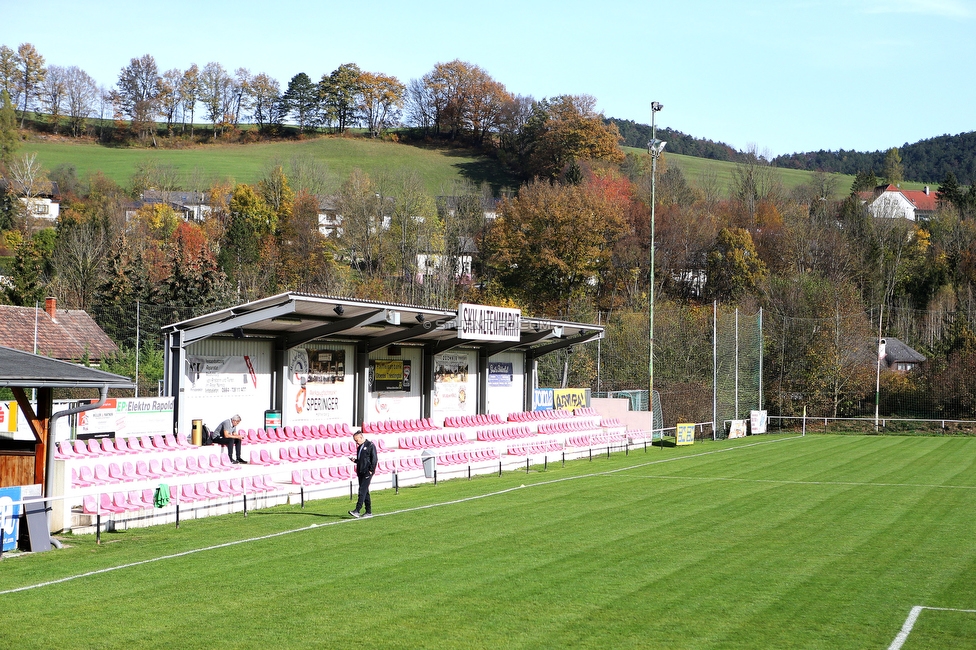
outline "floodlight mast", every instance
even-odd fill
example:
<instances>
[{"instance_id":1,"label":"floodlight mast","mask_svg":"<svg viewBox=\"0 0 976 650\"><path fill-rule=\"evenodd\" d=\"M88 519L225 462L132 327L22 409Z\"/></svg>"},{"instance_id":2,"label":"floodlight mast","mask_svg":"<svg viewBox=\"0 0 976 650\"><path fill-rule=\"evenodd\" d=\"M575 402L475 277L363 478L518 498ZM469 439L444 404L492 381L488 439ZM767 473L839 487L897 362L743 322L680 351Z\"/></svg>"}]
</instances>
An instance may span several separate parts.
<instances>
[{"instance_id":1,"label":"floodlight mast","mask_svg":"<svg viewBox=\"0 0 976 650\"><path fill-rule=\"evenodd\" d=\"M650 237L650 260L648 301L649 305L649 361L649 401L648 408L650 416L650 427L652 443L654 436L654 376L653 367L654 345L654 296L655 274L655 213L656 191L656 161L663 151L666 143L656 138L655 114L663 109L663 104L655 101L651 103L651 122L652 130L651 139L648 143L648 152L651 156L652 162ZM662 428L661 448L664 448Z\"/></svg>"}]
</instances>

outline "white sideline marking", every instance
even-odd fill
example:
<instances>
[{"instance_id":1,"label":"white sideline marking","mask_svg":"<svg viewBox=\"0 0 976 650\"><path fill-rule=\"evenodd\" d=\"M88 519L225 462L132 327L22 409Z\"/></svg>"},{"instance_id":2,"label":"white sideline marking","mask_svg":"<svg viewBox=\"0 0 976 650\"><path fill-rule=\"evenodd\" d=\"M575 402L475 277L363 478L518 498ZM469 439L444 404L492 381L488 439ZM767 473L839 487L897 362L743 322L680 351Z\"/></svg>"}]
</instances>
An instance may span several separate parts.
<instances>
[{"instance_id":1,"label":"white sideline marking","mask_svg":"<svg viewBox=\"0 0 976 650\"><path fill-rule=\"evenodd\" d=\"M119 570L177 558L247 543L256 542L323 527L364 521L361 519L342 519L334 521L313 524L299 528L199 548L87 572L54 580L0 591L0 596L55 585ZM734 446L700 453L654 460L631 466L587 474L549 480L444 502L429 504L388 512L374 514L374 518L396 515L467 502L506 494L514 491L579 479L603 476L662 463L732 451L760 445L771 444L788 440L801 440L802 436L791 437Z\"/></svg>"},{"instance_id":2,"label":"white sideline marking","mask_svg":"<svg viewBox=\"0 0 976 650\"><path fill-rule=\"evenodd\" d=\"M960 609L939 607L917 606L913 606L901 629L893 641L888 648L888 650L900 650L906 641L922 611L927 609L930 610L955 612L964 613L976 613L976 610L970 609Z\"/></svg>"},{"instance_id":3,"label":"white sideline marking","mask_svg":"<svg viewBox=\"0 0 976 650\"><path fill-rule=\"evenodd\" d=\"M777 479L752 479L732 477L704 477L669 475L641 475L640 478L685 480L692 481L713 481L759 483L790 485L846 486L867 487L929 488L935 488L969 490L976 490L976 485L915 484L911 483L887 483L844 481L808 481Z\"/></svg>"}]
</instances>

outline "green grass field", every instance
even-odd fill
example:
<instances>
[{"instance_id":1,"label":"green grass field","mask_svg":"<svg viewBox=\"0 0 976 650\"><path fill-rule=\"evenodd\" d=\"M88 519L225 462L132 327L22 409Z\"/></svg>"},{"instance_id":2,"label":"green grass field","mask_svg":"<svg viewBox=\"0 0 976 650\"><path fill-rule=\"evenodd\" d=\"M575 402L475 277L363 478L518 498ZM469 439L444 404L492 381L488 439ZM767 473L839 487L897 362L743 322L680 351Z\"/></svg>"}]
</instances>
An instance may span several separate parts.
<instances>
[{"instance_id":1,"label":"green grass field","mask_svg":"<svg viewBox=\"0 0 976 650\"><path fill-rule=\"evenodd\" d=\"M456 180L467 179L477 184L488 182L496 188L514 185L514 181L493 160L464 149L421 147L360 138L320 137L308 140L249 144L219 144L178 149L120 148L78 142L33 140L21 144L18 154L37 152L37 160L47 171L65 163L75 165L79 179L99 171L124 187L129 187L137 166L148 160L175 168L187 179L198 178L204 188L212 181L228 179L240 183L254 183L263 177L269 164L277 160L288 172L293 157L309 157L324 167L328 175L327 184L334 191L355 167L362 169L375 178L404 170L415 171L423 178L430 193L437 195L445 193Z\"/></svg>"},{"instance_id":2,"label":"green grass field","mask_svg":"<svg viewBox=\"0 0 976 650\"><path fill-rule=\"evenodd\" d=\"M233 648L245 647L516 648L889 648L914 606L976 609L976 516L976 439L956 437L798 436L771 435L614 455L524 471L374 493L374 519L349 520L347 499L333 499L240 514L104 535L101 547L90 536L67 537L68 549L4 559L0 565L1 644L5 647L117 648L150 647ZM905 650L976 647L976 613L924 609L904 644ZM61 580L21 592L8 590Z\"/></svg>"}]
</instances>

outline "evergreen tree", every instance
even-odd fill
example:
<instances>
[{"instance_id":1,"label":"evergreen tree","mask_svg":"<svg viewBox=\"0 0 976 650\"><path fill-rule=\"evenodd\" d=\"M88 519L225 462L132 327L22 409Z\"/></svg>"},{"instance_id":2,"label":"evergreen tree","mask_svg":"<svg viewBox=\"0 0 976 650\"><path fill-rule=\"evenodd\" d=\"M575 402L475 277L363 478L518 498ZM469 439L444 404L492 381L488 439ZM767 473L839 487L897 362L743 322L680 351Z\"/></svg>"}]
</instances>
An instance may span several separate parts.
<instances>
[{"instance_id":1,"label":"evergreen tree","mask_svg":"<svg viewBox=\"0 0 976 650\"><path fill-rule=\"evenodd\" d=\"M904 169L901 156L899 152L898 148L890 148L885 155L882 171L883 176L889 184L898 184L904 180Z\"/></svg>"},{"instance_id":2,"label":"evergreen tree","mask_svg":"<svg viewBox=\"0 0 976 650\"><path fill-rule=\"evenodd\" d=\"M46 284L43 280L44 259L42 253L34 241L28 237L17 247L9 285L4 290L10 304L21 306L33 306L44 299L46 292Z\"/></svg>"},{"instance_id":3,"label":"evergreen tree","mask_svg":"<svg viewBox=\"0 0 976 650\"><path fill-rule=\"evenodd\" d=\"M937 195L940 205L951 205L962 211L964 204L964 194L957 181L955 174L949 170L946 174L937 191Z\"/></svg>"},{"instance_id":4,"label":"evergreen tree","mask_svg":"<svg viewBox=\"0 0 976 650\"><path fill-rule=\"evenodd\" d=\"M15 152L18 147L18 138L16 122L16 114L9 95L5 89L0 94L0 175L13 161Z\"/></svg>"},{"instance_id":5,"label":"evergreen tree","mask_svg":"<svg viewBox=\"0 0 976 650\"><path fill-rule=\"evenodd\" d=\"M313 127L319 121L319 88L305 72L295 75L290 81L288 87L282 98L286 112L292 116L298 124L300 134Z\"/></svg>"}]
</instances>

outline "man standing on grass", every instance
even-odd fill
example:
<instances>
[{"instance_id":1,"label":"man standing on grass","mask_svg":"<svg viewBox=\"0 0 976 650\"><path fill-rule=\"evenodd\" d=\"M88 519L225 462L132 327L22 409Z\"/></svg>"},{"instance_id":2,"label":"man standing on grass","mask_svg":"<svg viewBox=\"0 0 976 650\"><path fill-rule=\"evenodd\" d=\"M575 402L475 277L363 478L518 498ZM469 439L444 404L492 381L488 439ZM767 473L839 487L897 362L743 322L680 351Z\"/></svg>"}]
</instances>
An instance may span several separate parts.
<instances>
[{"instance_id":1,"label":"man standing on grass","mask_svg":"<svg viewBox=\"0 0 976 650\"><path fill-rule=\"evenodd\" d=\"M377 465L377 454L375 445L366 439L362 432L355 432L353 437L357 447L357 455L349 459L355 463L359 484L358 500L355 509L348 511L350 515L355 518L372 516L369 488L371 479L375 472ZM365 511L361 516L360 511L365 505Z\"/></svg>"}]
</instances>

